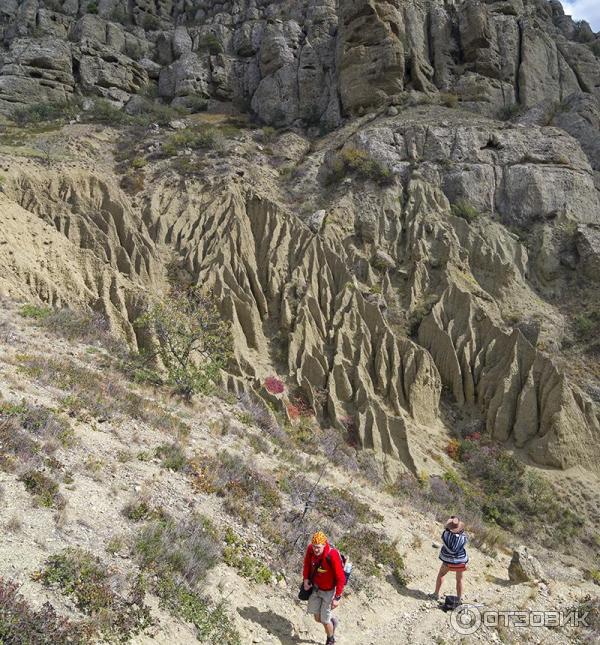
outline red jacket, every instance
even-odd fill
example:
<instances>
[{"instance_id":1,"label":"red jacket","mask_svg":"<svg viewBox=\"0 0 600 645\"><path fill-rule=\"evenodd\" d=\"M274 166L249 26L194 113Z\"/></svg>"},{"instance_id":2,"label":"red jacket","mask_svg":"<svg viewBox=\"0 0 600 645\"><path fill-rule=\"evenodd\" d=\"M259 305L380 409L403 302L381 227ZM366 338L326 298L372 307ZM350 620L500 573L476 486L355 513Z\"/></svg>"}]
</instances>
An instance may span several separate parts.
<instances>
[{"instance_id":1,"label":"red jacket","mask_svg":"<svg viewBox=\"0 0 600 645\"><path fill-rule=\"evenodd\" d=\"M345 583L345 575L340 555L337 549L332 549L328 542L326 544L322 555L318 557L313 553L312 545L308 546L304 559L303 576L304 579L309 579L313 570L316 570L311 582L319 588L326 591L335 588L337 592L334 594L341 597ZM330 555L329 559L326 557Z\"/></svg>"}]
</instances>

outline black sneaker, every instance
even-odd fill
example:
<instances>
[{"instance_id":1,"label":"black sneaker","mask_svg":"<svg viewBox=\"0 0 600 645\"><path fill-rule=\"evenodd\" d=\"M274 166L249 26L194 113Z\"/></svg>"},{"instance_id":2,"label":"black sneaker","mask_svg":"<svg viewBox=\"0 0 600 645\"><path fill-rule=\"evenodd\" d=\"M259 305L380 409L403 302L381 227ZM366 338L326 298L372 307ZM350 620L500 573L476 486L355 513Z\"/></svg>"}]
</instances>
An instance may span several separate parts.
<instances>
[{"instance_id":1,"label":"black sneaker","mask_svg":"<svg viewBox=\"0 0 600 645\"><path fill-rule=\"evenodd\" d=\"M335 643L335 637L333 636L328 636L326 641L325 645L334 645Z\"/></svg>"}]
</instances>

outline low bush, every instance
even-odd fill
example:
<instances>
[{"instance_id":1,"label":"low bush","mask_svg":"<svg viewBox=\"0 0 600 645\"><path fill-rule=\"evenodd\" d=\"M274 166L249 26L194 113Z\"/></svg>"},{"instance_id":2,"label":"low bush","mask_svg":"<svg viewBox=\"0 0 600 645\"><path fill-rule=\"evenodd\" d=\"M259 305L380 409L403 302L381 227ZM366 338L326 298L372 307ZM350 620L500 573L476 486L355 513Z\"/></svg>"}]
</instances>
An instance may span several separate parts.
<instances>
[{"instance_id":1,"label":"low bush","mask_svg":"<svg viewBox=\"0 0 600 645\"><path fill-rule=\"evenodd\" d=\"M121 108L105 99L96 99L93 104L91 109L85 113L85 120L115 126L122 126L130 124L132 121L131 117Z\"/></svg>"},{"instance_id":2,"label":"low bush","mask_svg":"<svg viewBox=\"0 0 600 645\"><path fill-rule=\"evenodd\" d=\"M577 336L585 340L596 335L600 329L600 315L593 311L592 314L582 313L578 314L574 319L573 323Z\"/></svg>"},{"instance_id":3,"label":"low bush","mask_svg":"<svg viewBox=\"0 0 600 645\"><path fill-rule=\"evenodd\" d=\"M76 103L64 102L47 102L45 103L37 103L21 107L15 108L10 115L11 119L18 125L22 127L29 125L52 121L73 119L79 113L80 109Z\"/></svg>"},{"instance_id":4,"label":"low bush","mask_svg":"<svg viewBox=\"0 0 600 645\"><path fill-rule=\"evenodd\" d=\"M144 190L145 182L145 177L144 173L138 170L133 170L126 173L122 178L119 185L126 192L131 195L135 195Z\"/></svg>"},{"instance_id":5,"label":"low bush","mask_svg":"<svg viewBox=\"0 0 600 645\"><path fill-rule=\"evenodd\" d=\"M171 576L160 580L155 591L161 600L161 604L173 614L195 626L197 640L208 645L241 645L242 641L233 623L226 612L224 603L218 603L216 606L201 596L198 592L191 589L185 584L175 582Z\"/></svg>"},{"instance_id":6,"label":"low bush","mask_svg":"<svg viewBox=\"0 0 600 645\"><path fill-rule=\"evenodd\" d=\"M172 443L170 444L164 444L156 448L155 453L161 460L161 464L164 468L176 471L185 471L188 466L188 461L183 447L177 443Z\"/></svg>"},{"instance_id":7,"label":"low bush","mask_svg":"<svg viewBox=\"0 0 600 645\"><path fill-rule=\"evenodd\" d=\"M212 457L194 460L192 464L196 485L205 492L210 493L215 492L224 499L225 510L244 524L258 524L272 512L281 507L281 499L275 481L255 469L238 456L223 451Z\"/></svg>"},{"instance_id":8,"label":"low bush","mask_svg":"<svg viewBox=\"0 0 600 645\"><path fill-rule=\"evenodd\" d=\"M123 515L128 519L135 522L146 521L154 519L157 520L167 519L164 512L161 508L154 508L146 499L135 499L126 504L122 511Z\"/></svg>"},{"instance_id":9,"label":"low bush","mask_svg":"<svg viewBox=\"0 0 600 645\"><path fill-rule=\"evenodd\" d=\"M222 552L218 540L218 533L209 519L197 514L187 520L179 522L167 517L149 522L138 535L134 547L137 559L142 569L152 575L154 593L160 598L162 606L174 615L194 625L198 641L212 645L240 645L241 641L231 620L226 613L223 604L214 605L200 594L197 589L210 569L222 559Z\"/></svg>"},{"instance_id":10,"label":"low bush","mask_svg":"<svg viewBox=\"0 0 600 645\"><path fill-rule=\"evenodd\" d=\"M346 147L336 157L332 163L329 173L326 180L326 184L333 184L338 183L349 174L355 174L359 179L374 181L375 183L384 184L390 183L392 179L392 174L389 169L385 165L371 157L367 152L351 147Z\"/></svg>"},{"instance_id":11,"label":"low bush","mask_svg":"<svg viewBox=\"0 0 600 645\"><path fill-rule=\"evenodd\" d=\"M259 134L261 143L269 144L274 143L277 138L277 131L274 127L268 126L264 126Z\"/></svg>"},{"instance_id":12,"label":"low bush","mask_svg":"<svg viewBox=\"0 0 600 645\"><path fill-rule=\"evenodd\" d=\"M558 498L552 485L536 473L526 468L522 462L500 446L476 433L464 439L455 439L450 442L448 451L457 463L457 471L447 472L443 478L435 476L421 482L408 475L401 476L395 484L389 488L390 492L409 500L414 505L425 511L433 510L440 521L453 514L462 516L474 537L475 545L484 545L491 549L496 545L504 545L503 535L507 530L524 537L530 537L533 529L543 545L551 547L566 546L583 531L583 520L572 511Z\"/></svg>"},{"instance_id":13,"label":"low bush","mask_svg":"<svg viewBox=\"0 0 600 645\"><path fill-rule=\"evenodd\" d=\"M160 430L184 436L190 430L183 422L153 401L142 397L126 388L116 378L112 378L106 373L102 373L82 367L72 361L20 354L17 358L19 365L19 371L41 383L69 392L62 400L62 409L70 415L78 415L86 412L94 417L107 420L124 416L142 421Z\"/></svg>"},{"instance_id":14,"label":"low bush","mask_svg":"<svg viewBox=\"0 0 600 645\"><path fill-rule=\"evenodd\" d=\"M179 522L167 517L149 522L140 532L135 542L134 548L138 561L143 568L154 573L160 577L178 576L192 586L202 580L208 571L222 559L222 551L216 539L216 532L209 519L199 515L192 515L189 519Z\"/></svg>"},{"instance_id":15,"label":"low bush","mask_svg":"<svg viewBox=\"0 0 600 645\"><path fill-rule=\"evenodd\" d=\"M217 150L221 148L223 143L223 134L216 128L209 126L202 126L200 127L183 129L171 135L162 143L161 150L164 157L171 157L176 155L181 151L187 148L194 150Z\"/></svg>"},{"instance_id":16,"label":"low bush","mask_svg":"<svg viewBox=\"0 0 600 645\"><path fill-rule=\"evenodd\" d=\"M387 571L397 583L406 586L405 565L404 561L398 550L395 542L390 542L387 537L371 529L358 528L349 532L336 542L336 546L339 550L352 555L352 559L357 568L366 575L373 576L380 576Z\"/></svg>"},{"instance_id":17,"label":"low bush","mask_svg":"<svg viewBox=\"0 0 600 645\"><path fill-rule=\"evenodd\" d=\"M480 215L479 211L471 205L468 201L463 199L458 199L451 207L451 211L453 216L459 217L469 222L475 221Z\"/></svg>"},{"instance_id":18,"label":"low bush","mask_svg":"<svg viewBox=\"0 0 600 645\"><path fill-rule=\"evenodd\" d=\"M238 400L238 406L242 411L242 413L247 415L252 424L264 432L277 444L282 446L291 445L288 436L279 424L274 415L270 413L266 406L265 401L256 399L246 394L242 394Z\"/></svg>"},{"instance_id":19,"label":"low bush","mask_svg":"<svg viewBox=\"0 0 600 645\"><path fill-rule=\"evenodd\" d=\"M451 108L457 108L459 101L459 97L455 94L441 92L439 97L440 99L440 103L445 106Z\"/></svg>"},{"instance_id":20,"label":"low bush","mask_svg":"<svg viewBox=\"0 0 600 645\"><path fill-rule=\"evenodd\" d=\"M273 576L270 568L262 561L245 552L243 544L241 540L231 529L227 529L225 536L226 546L223 551L223 561L228 565L236 569L240 575L258 584L270 584L272 580Z\"/></svg>"},{"instance_id":21,"label":"low bush","mask_svg":"<svg viewBox=\"0 0 600 645\"><path fill-rule=\"evenodd\" d=\"M108 320L101 313L86 311L77 311L66 307L55 309L50 307L28 304L21 306L20 315L33 320L38 326L57 336L65 338L70 341L78 340L90 344L100 344L113 354L123 354L125 350L125 343L111 334Z\"/></svg>"},{"instance_id":22,"label":"low bush","mask_svg":"<svg viewBox=\"0 0 600 645\"><path fill-rule=\"evenodd\" d=\"M91 642L94 631L93 626L89 623L71 621L65 617L60 617L50 603L46 603L39 609L33 609L19 592L20 584L0 578L0 643L7 645L82 645Z\"/></svg>"},{"instance_id":23,"label":"low bush","mask_svg":"<svg viewBox=\"0 0 600 645\"><path fill-rule=\"evenodd\" d=\"M275 394L279 394L283 392L285 388L284 384L281 380L274 376L270 376L265 379L264 385L268 392Z\"/></svg>"},{"instance_id":24,"label":"low bush","mask_svg":"<svg viewBox=\"0 0 600 645\"><path fill-rule=\"evenodd\" d=\"M134 585L130 596L125 598L113 591L111 577L106 566L99 559L88 552L75 548L68 548L48 558L42 571L35 574L34 578L46 586L58 588L65 595L72 596L78 609L87 615L94 616L99 630L106 640L117 640L124 642L144 630L151 625L150 610L143 602L144 594L139 584Z\"/></svg>"},{"instance_id":25,"label":"low bush","mask_svg":"<svg viewBox=\"0 0 600 645\"><path fill-rule=\"evenodd\" d=\"M37 502L44 507L61 509L67 504L61 494L60 496L58 483L50 477L39 471L31 469L20 476L19 479L25 486L26 490L33 495Z\"/></svg>"},{"instance_id":26,"label":"low bush","mask_svg":"<svg viewBox=\"0 0 600 645\"><path fill-rule=\"evenodd\" d=\"M215 34L211 33L207 33L200 39L199 46L208 49L209 53L215 55L223 53L224 49L222 44Z\"/></svg>"}]
</instances>

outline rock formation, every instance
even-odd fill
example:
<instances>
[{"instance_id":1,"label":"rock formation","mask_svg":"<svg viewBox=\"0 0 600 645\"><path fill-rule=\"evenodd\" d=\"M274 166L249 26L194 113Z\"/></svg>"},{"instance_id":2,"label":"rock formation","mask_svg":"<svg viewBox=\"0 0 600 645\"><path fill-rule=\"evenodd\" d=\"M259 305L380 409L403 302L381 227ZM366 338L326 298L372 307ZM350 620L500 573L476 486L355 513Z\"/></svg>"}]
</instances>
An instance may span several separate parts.
<instances>
[{"instance_id":1,"label":"rock formation","mask_svg":"<svg viewBox=\"0 0 600 645\"><path fill-rule=\"evenodd\" d=\"M291 129L277 135L269 154L294 164L294 178L285 185L248 134L221 152L209 176L179 177L165 160L150 156L147 185L135 199L119 188L114 166L61 162L52 168L2 157L7 179L0 195L2 290L13 297L32 295L55 305L88 306L102 312L133 346L145 342L133 325L147 296L165 290L165 265L172 260L196 282L213 288L235 333L235 387L259 391L266 376L277 372L304 395L321 419L415 473L425 464L432 436L446 436L439 401L444 387L459 410L482 417L488 434L542 465L563 468L580 465L597 471L600 454L599 407L556 363L567 323L558 305L580 275L591 283L599 272L600 72L599 41L587 26L568 19L556 1L443 2L439 0L318 2L130 2L126 11L110 0L97 2L97 15L68 0L12 2L1 9L0 110L9 113L16 105L94 95L124 106L153 91L165 102L191 109L202 99L212 112L248 111L263 123ZM345 159L366 164L371 171L334 180ZM373 168L387 181L376 184Z\"/></svg>"}]
</instances>

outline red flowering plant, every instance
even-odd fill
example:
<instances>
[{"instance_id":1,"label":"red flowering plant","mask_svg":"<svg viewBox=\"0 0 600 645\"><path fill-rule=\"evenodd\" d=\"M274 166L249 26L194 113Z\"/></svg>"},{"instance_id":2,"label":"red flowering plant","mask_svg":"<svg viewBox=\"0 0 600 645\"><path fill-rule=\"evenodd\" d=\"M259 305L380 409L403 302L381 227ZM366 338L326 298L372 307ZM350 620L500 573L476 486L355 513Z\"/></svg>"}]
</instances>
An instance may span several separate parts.
<instances>
[{"instance_id":1,"label":"red flowering plant","mask_svg":"<svg viewBox=\"0 0 600 645\"><path fill-rule=\"evenodd\" d=\"M265 379L264 385L268 392L272 394L281 394L285 388L284 384L281 380L274 376L270 376Z\"/></svg>"},{"instance_id":2,"label":"red flowering plant","mask_svg":"<svg viewBox=\"0 0 600 645\"><path fill-rule=\"evenodd\" d=\"M446 447L446 452L450 458L456 461L460 461L461 450L461 446L460 442L456 439L451 439L448 443Z\"/></svg>"}]
</instances>

